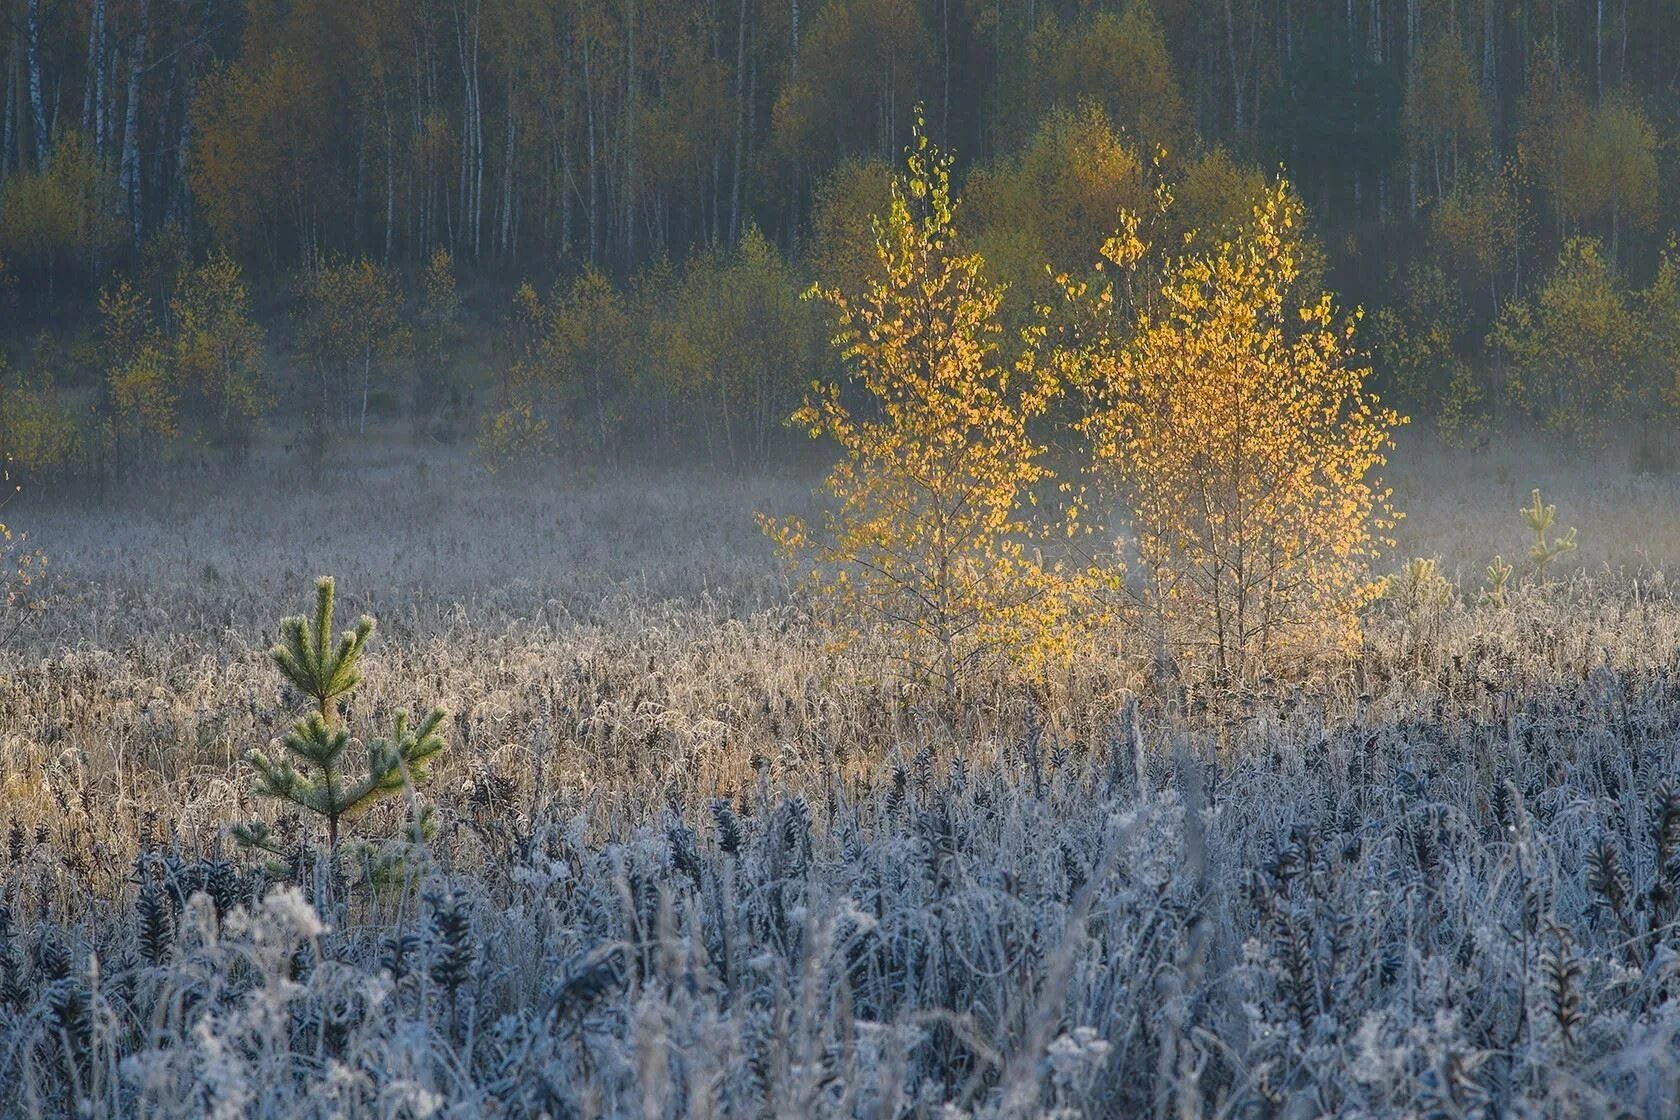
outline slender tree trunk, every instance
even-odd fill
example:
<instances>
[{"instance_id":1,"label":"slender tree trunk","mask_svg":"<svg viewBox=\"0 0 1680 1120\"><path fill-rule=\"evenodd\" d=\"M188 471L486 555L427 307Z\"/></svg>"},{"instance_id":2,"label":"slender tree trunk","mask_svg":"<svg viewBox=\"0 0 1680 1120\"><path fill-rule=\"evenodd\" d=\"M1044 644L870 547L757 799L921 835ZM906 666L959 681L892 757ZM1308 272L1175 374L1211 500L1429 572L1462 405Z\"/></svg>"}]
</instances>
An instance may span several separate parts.
<instances>
[{"instance_id":1,"label":"slender tree trunk","mask_svg":"<svg viewBox=\"0 0 1680 1120\"><path fill-rule=\"evenodd\" d=\"M737 109L734 156L731 190L731 208L729 232L729 245L738 244L742 190L741 180L745 145L746 117L746 49L749 0L740 0L737 46L736 85L736 105Z\"/></svg>"},{"instance_id":2,"label":"slender tree trunk","mask_svg":"<svg viewBox=\"0 0 1680 1120\"><path fill-rule=\"evenodd\" d=\"M711 211L708 244L716 246L721 236L722 187L721 182L721 145L713 144L710 164L711 180L710 201ZM723 56L721 7L713 0L711 13L712 41L712 64L722 69ZM720 129L723 121L717 121Z\"/></svg>"},{"instance_id":3,"label":"slender tree trunk","mask_svg":"<svg viewBox=\"0 0 1680 1120\"><path fill-rule=\"evenodd\" d=\"M482 0L462 0L458 10L458 39L463 85L463 138L461 188L461 234L476 259L482 247L482 222L485 152L480 74L480 48L482 25Z\"/></svg>"},{"instance_id":4,"label":"slender tree trunk","mask_svg":"<svg viewBox=\"0 0 1680 1120\"><path fill-rule=\"evenodd\" d=\"M464 48L462 44L462 30L457 23L457 44L458 60L462 74L462 115L460 159L458 178L458 192L461 208L457 223L464 229L466 220L465 209L468 203L471 157L471 128L470 83L467 79L467 71Z\"/></svg>"},{"instance_id":5,"label":"slender tree trunk","mask_svg":"<svg viewBox=\"0 0 1680 1120\"><path fill-rule=\"evenodd\" d=\"M185 68L187 73L174 155L174 183L171 191L169 211L185 232L190 233L190 201L187 183L187 168L191 139L193 99L191 92L193 76L196 72L196 51Z\"/></svg>"},{"instance_id":6,"label":"slender tree trunk","mask_svg":"<svg viewBox=\"0 0 1680 1120\"><path fill-rule=\"evenodd\" d=\"M471 70L474 152L475 163L471 223L474 257L482 252L482 223L486 149L483 127L482 93L480 77L480 43L482 27L482 5L475 10L472 28Z\"/></svg>"},{"instance_id":7,"label":"slender tree trunk","mask_svg":"<svg viewBox=\"0 0 1680 1120\"><path fill-rule=\"evenodd\" d=\"M1602 101L1604 93L1603 32L1603 14L1604 4L1603 0L1596 0L1595 15L1595 76L1598 100Z\"/></svg>"},{"instance_id":8,"label":"slender tree trunk","mask_svg":"<svg viewBox=\"0 0 1680 1120\"><path fill-rule=\"evenodd\" d=\"M37 168L45 166L50 148L48 127L43 98L40 47L40 0L27 0L25 16L25 48L29 104L33 136L35 164Z\"/></svg>"},{"instance_id":9,"label":"slender tree trunk","mask_svg":"<svg viewBox=\"0 0 1680 1120\"><path fill-rule=\"evenodd\" d=\"M103 0L95 0L90 15L86 63L84 75L84 89L80 125L82 132L92 138L94 122L95 100L95 86L99 73L99 52L101 44L101 26L103 11Z\"/></svg>"},{"instance_id":10,"label":"slender tree trunk","mask_svg":"<svg viewBox=\"0 0 1680 1120\"><path fill-rule=\"evenodd\" d=\"M368 124L365 113L358 111L354 199L351 216L351 239L358 255L364 251L363 228L363 216L366 192L366 171L368 136Z\"/></svg>"},{"instance_id":11,"label":"slender tree trunk","mask_svg":"<svg viewBox=\"0 0 1680 1120\"><path fill-rule=\"evenodd\" d=\"M567 140L567 122L563 118L558 153L560 181L558 188L561 196L560 253L562 259L571 255L574 220L573 213L575 192L573 188L569 147Z\"/></svg>"},{"instance_id":12,"label":"slender tree trunk","mask_svg":"<svg viewBox=\"0 0 1680 1120\"><path fill-rule=\"evenodd\" d=\"M1483 38L1482 85L1490 104L1497 108L1497 65L1498 25L1495 11L1494 0L1483 0ZM1498 142L1498 127L1493 130L1496 147Z\"/></svg>"},{"instance_id":13,"label":"slender tree trunk","mask_svg":"<svg viewBox=\"0 0 1680 1120\"><path fill-rule=\"evenodd\" d=\"M0 123L0 176L5 175L12 165L16 135L15 121L16 115L16 90L18 79L15 50L8 53L5 81L5 95L3 123Z\"/></svg>"},{"instance_id":14,"label":"slender tree trunk","mask_svg":"<svg viewBox=\"0 0 1680 1120\"><path fill-rule=\"evenodd\" d=\"M798 82L800 35L800 5L799 0L791 0L790 69L790 84Z\"/></svg>"},{"instance_id":15,"label":"slender tree trunk","mask_svg":"<svg viewBox=\"0 0 1680 1120\"><path fill-rule=\"evenodd\" d=\"M946 144L950 143L949 117L950 105L951 83L950 0L941 0L941 36L943 51L943 83L942 88L941 141Z\"/></svg>"},{"instance_id":16,"label":"slender tree trunk","mask_svg":"<svg viewBox=\"0 0 1680 1120\"><path fill-rule=\"evenodd\" d=\"M1627 80L1628 28L1628 5L1627 0L1622 0L1620 11L1620 48L1618 56L1618 84L1625 84Z\"/></svg>"},{"instance_id":17,"label":"slender tree trunk","mask_svg":"<svg viewBox=\"0 0 1680 1120\"><path fill-rule=\"evenodd\" d=\"M595 109L591 77L591 37L586 33L583 42L583 56L584 94L586 106L586 118L589 227L589 261L592 266L598 263L599 242L598 168Z\"/></svg>"},{"instance_id":18,"label":"slender tree trunk","mask_svg":"<svg viewBox=\"0 0 1680 1120\"><path fill-rule=\"evenodd\" d=\"M383 262L388 266L392 257L394 237L395 201L394 147L391 108L388 90L382 90L383 102L386 194Z\"/></svg>"},{"instance_id":19,"label":"slender tree trunk","mask_svg":"<svg viewBox=\"0 0 1680 1120\"><path fill-rule=\"evenodd\" d=\"M104 171L103 148L103 130L104 90L103 86L104 0L95 0L90 16L89 32L81 125L83 134L92 139L96 172L102 179ZM89 250L91 269L96 276L100 270L100 237L89 237ZM91 200L97 209L97 199Z\"/></svg>"},{"instance_id":20,"label":"slender tree trunk","mask_svg":"<svg viewBox=\"0 0 1680 1120\"><path fill-rule=\"evenodd\" d=\"M625 149L625 177L622 191L625 253L625 267L627 271L635 267L635 208L637 201L635 133L638 89L638 66L636 54L636 30L637 0L627 0L626 14L627 28L626 66Z\"/></svg>"},{"instance_id":21,"label":"slender tree trunk","mask_svg":"<svg viewBox=\"0 0 1680 1120\"><path fill-rule=\"evenodd\" d=\"M506 98L506 122L504 142L504 159L502 193L503 205L499 235L499 252L505 256L511 251L515 180L514 169L516 149L516 74L510 68Z\"/></svg>"},{"instance_id":22,"label":"slender tree trunk","mask_svg":"<svg viewBox=\"0 0 1680 1120\"><path fill-rule=\"evenodd\" d=\"M119 185L119 191L124 215L129 219L134 245L138 247L143 237L143 203L139 147L141 83L145 68L145 57L149 32L149 0L139 0L136 28L131 39L129 54L129 75Z\"/></svg>"},{"instance_id":23,"label":"slender tree trunk","mask_svg":"<svg viewBox=\"0 0 1680 1120\"><path fill-rule=\"evenodd\" d=\"M1233 138L1239 141L1245 128L1244 81L1237 48L1233 6L1233 0L1225 0L1224 8L1227 49L1229 60L1229 74L1232 87L1233 111Z\"/></svg>"}]
</instances>

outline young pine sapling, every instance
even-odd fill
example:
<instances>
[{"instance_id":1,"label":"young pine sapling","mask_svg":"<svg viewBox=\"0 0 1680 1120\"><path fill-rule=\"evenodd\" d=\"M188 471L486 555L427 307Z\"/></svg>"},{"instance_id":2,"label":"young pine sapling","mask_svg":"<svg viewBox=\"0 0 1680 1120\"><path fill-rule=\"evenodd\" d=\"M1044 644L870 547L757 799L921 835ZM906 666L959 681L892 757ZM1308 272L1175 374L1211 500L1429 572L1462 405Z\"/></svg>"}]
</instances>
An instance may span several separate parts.
<instances>
[{"instance_id":1,"label":"young pine sapling","mask_svg":"<svg viewBox=\"0 0 1680 1120\"><path fill-rule=\"evenodd\" d=\"M360 660L376 623L365 615L335 639L333 633L335 585L331 576L317 580L317 602L313 618L291 617L281 622L280 641L269 654L287 681L314 702L314 709L297 721L281 740L284 752L273 756L261 750L251 750L246 759L257 773L255 792L305 809L326 821L329 851L337 853L341 825L386 796L421 782L427 762L446 746L438 730L446 714L439 708L413 724L407 711L397 712L390 735L367 742L359 767L352 770L351 748L355 741L341 724L340 701L361 682ZM255 822L235 828L235 837L245 845L281 854L266 824Z\"/></svg>"},{"instance_id":2,"label":"young pine sapling","mask_svg":"<svg viewBox=\"0 0 1680 1120\"><path fill-rule=\"evenodd\" d=\"M1531 503L1520 511L1525 522L1534 533L1535 539L1529 550L1530 559L1534 562L1536 575L1543 574L1549 563L1564 553L1575 550L1577 546L1577 534L1573 526L1555 540L1548 539L1548 535L1556 519L1556 505L1543 504L1540 490L1536 488L1531 491Z\"/></svg>"},{"instance_id":3,"label":"young pine sapling","mask_svg":"<svg viewBox=\"0 0 1680 1120\"><path fill-rule=\"evenodd\" d=\"M1501 557L1496 555L1486 568L1488 584L1484 597L1487 602L1498 608L1503 608L1507 605L1509 581L1514 571L1513 566Z\"/></svg>"}]
</instances>

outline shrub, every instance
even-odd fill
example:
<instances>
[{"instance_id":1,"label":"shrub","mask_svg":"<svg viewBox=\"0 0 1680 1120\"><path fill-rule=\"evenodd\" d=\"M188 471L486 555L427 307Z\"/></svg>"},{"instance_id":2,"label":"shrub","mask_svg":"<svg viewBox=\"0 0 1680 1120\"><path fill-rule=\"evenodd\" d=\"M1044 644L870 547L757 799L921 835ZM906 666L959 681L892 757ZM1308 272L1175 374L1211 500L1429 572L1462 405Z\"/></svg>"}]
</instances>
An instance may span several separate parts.
<instances>
[{"instance_id":1,"label":"shrub","mask_svg":"<svg viewBox=\"0 0 1680 1120\"><path fill-rule=\"evenodd\" d=\"M256 749L246 759L257 772L256 794L291 803L321 818L326 823L329 852L337 854L341 821L351 819L386 796L405 790L423 779L425 763L446 746L437 730L446 714L438 708L411 726L409 712L397 711L390 736L367 742L358 770L349 770L351 733L340 725L339 701L360 683L359 661L376 623L365 615L335 640L332 634L335 586L331 576L317 581L317 603L313 618L291 617L281 623L281 641L269 654L289 684L315 703L315 709L296 722L281 741L286 753L275 757ZM248 845L280 854L266 826L252 823L236 830L237 839Z\"/></svg>"},{"instance_id":2,"label":"shrub","mask_svg":"<svg viewBox=\"0 0 1680 1120\"><path fill-rule=\"evenodd\" d=\"M1354 319L1339 319L1328 293L1301 301L1290 294L1296 281L1301 204L1281 181L1254 210L1251 224L1234 238L1166 265L1154 311L1141 311L1135 322L1085 342L1069 363L1092 403L1082 426L1099 467L1114 481L1133 512L1137 547L1150 581L1135 615L1166 648L1226 679L1242 680L1291 655L1318 650L1348 650L1357 640L1361 612L1379 591L1367 571L1395 520L1387 489L1372 474L1385 463L1392 430L1405 421L1366 390L1368 372L1353 357ZM1104 255L1125 274L1148 258L1131 222L1128 233L1110 241Z\"/></svg>"},{"instance_id":3,"label":"shrub","mask_svg":"<svg viewBox=\"0 0 1680 1120\"><path fill-rule=\"evenodd\" d=\"M42 553L27 549L27 535L14 531L5 521L0 521L0 644L9 641L42 606L35 586L45 571L46 559ZM9 471L10 457L0 460L0 511L21 487L12 483Z\"/></svg>"},{"instance_id":4,"label":"shrub","mask_svg":"<svg viewBox=\"0 0 1680 1120\"><path fill-rule=\"evenodd\" d=\"M787 556L813 562L812 580L844 619L872 618L887 625L913 675L954 692L963 676L999 658L1037 664L1065 639L1068 603L1079 582L1026 548L1034 490L1051 479L1044 452L1027 427L1046 411L1056 392L1055 381L1034 353L1043 331L1028 332L1014 361L999 360L1001 288L984 280L981 257L960 247L953 222L957 205L949 184L950 157L929 145L919 123L905 174L893 181L889 213L877 226L875 266L856 297L830 287L811 291L834 309L838 323L836 344L869 407L856 407L839 384L818 385L794 419L815 437L828 436L840 445L843 457L827 476L826 489L836 505L817 530L799 518L761 521Z\"/></svg>"}]
</instances>

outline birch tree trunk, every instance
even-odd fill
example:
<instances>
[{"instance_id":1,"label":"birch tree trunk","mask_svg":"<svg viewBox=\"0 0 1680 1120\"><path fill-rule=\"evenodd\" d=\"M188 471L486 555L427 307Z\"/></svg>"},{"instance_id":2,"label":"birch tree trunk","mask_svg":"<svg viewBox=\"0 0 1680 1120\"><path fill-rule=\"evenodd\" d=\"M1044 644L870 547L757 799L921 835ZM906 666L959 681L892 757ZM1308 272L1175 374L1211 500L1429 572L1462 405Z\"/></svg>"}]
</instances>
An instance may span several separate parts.
<instances>
[{"instance_id":1,"label":"birch tree trunk","mask_svg":"<svg viewBox=\"0 0 1680 1120\"><path fill-rule=\"evenodd\" d=\"M39 0L27 0L25 20L25 58L27 73L27 84L35 162L37 169L45 165L49 151L49 138L43 98L40 50L40 23Z\"/></svg>"},{"instance_id":2,"label":"birch tree trunk","mask_svg":"<svg viewBox=\"0 0 1680 1120\"><path fill-rule=\"evenodd\" d=\"M591 78L591 39L586 31L583 41L583 59L584 95L586 108L587 159L588 189L589 261L592 266L598 264L599 242L599 210L596 125L593 90Z\"/></svg>"},{"instance_id":3,"label":"birch tree trunk","mask_svg":"<svg viewBox=\"0 0 1680 1120\"><path fill-rule=\"evenodd\" d=\"M514 173L516 137L516 71L510 68L506 94L506 114L504 143L501 222L498 237L498 252L505 256L511 252L515 178Z\"/></svg>"},{"instance_id":4,"label":"birch tree trunk","mask_svg":"<svg viewBox=\"0 0 1680 1120\"><path fill-rule=\"evenodd\" d=\"M636 179L636 148L635 133L638 87L638 68L636 56L636 28L637 0L627 0L626 95L625 120L625 167L623 189L623 212L625 259L624 265L627 271L635 267L635 209L637 202Z\"/></svg>"},{"instance_id":5,"label":"birch tree trunk","mask_svg":"<svg viewBox=\"0 0 1680 1120\"><path fill-rule=\"evenodd\" d=\"M393 250L395 207L395 180L393 130L389 91L382 88L385 159L386 196L384 245L383 262L389 266Z\"/></svg>"},{"instance_id":6,"label":"birch tree trunk","mask_svg":"<svg viewBox=\"0 0 1680 1120\"><path fill-rule=\"evenodd\" d=\"M129 219L134 244L137 248L143 237L143 202L140 169L139 144L141 83L145 68L144 62L149 32L149 0L139 0L136 29L130 41L129 58L129 78L125 111L124 134L119 179L119 192L123 213Z\"/></svg>"},{"instance_id":7,"label":"birch tree trunk","mask_svg":"<svg viewBox=\"0 0 1680 1120\"><path fill-rule=\"evenodd\" d=\"M81 128L93 141L96 161L102 164L103 148L103 60L105 0L94 0L90 16Z\"/></svg>"},{"instance_id":8,"label":"birch tree trunk","mask_svg":"<svg viewBox=\"0 0 1680 1120\"><path fill-rule=\"evenodd\" d=\"M799 66L800 27L800 5L799 0L791 0L790 74L790 82L797 82Z\"/></svg>"},{"instance_id":9,"label":"birch tree trunk","mask_svg":"<svg viewBox=\"0 0 1680 1120\"><path fill-rule=\"evenodd\" d=\"M745 143L746 115L746 49L748 12L749 0L741 0L739 12L736 77L736 104L737 112L734 157L731 190L731 210L729 232L729 245L733 246L738 243L742 192L741 181Z\"/></svg>"}]
</instances>

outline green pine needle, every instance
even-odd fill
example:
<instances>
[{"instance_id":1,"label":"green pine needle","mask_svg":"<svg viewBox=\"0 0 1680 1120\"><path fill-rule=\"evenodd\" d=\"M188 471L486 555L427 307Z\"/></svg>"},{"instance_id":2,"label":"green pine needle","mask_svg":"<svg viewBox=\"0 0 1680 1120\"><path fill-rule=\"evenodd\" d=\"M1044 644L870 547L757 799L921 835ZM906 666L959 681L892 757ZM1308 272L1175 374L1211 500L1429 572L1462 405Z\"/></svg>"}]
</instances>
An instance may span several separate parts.
<instances>
[{"instance_id":1,"label":"green pine needle","mask_svg":"<svg viewBox=\"0 0 1680 1120\"><path fill-rule=\"evenodd\" d=\"M338 726L338 700L360 684L359 660L376 626L372 618L362 615L354 628L332 641L335 589L333 578L323 576L316 583L317 605L313 617L293 616L280 623L280 642L269 651L272 661L292 685L316 702L317 708L299 719L280 741L286 753L277 757L256 749L245 757L256 774L254 791L260 796L290 803L326 820L330 848L337 849L340 822L352 819L385 797L412 788L424 780L426 764L447 746L439 731L447 713L437 708L415 723L406 710L396 713L390 735L371 740L360 754L363 767L353 773L350 764L353 738L349 730ZM273 852L275 841L267 827L254 824L235 827L234 837L246 846Z\"/></svg>"}]
</instances>

